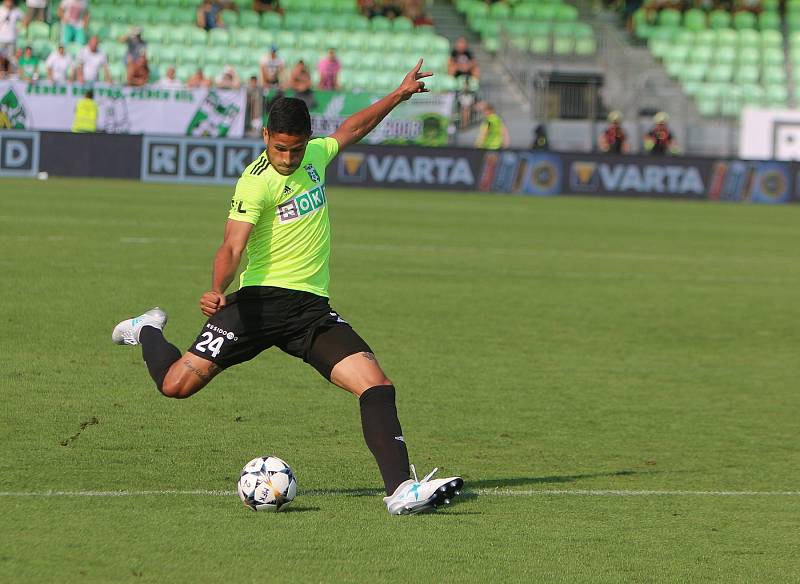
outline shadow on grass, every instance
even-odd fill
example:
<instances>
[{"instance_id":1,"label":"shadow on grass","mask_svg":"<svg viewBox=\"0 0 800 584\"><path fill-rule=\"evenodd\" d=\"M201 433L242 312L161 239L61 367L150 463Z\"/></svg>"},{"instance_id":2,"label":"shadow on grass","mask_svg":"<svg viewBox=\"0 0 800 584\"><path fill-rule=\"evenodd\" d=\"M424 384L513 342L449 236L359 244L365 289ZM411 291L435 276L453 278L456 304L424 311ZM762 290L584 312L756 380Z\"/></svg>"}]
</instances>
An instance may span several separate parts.
<instances>
[{"instance_id":1,"label":"shadow on grass","mask_svg":"<svg viewBox=\"0 0 800 584\"><path fill-rule=\"evenodd\" d=\"M291 513L296 513L311 512L320 511L320 507L312 507L292 506L288 506L280 509L280 514Z\"/></svg>"},{"instance_id":2,"label":"shadow on grass","mask_svg":"<svg viewBox=\"0 0 800 584\"><path fill-rule=\"evenodd\" d=\"M498 489L549 484L564 484L573 483L586 479L610 477L622 477L646 474L653 474L661 471L649 471L645 472L629 470L619 470L610 472L567 475L558 475L535 477L511 477L473 480L465 477L465 497L474 497L479 496L472 491L479 489ZM384 493L380 490L368 488L357 488L355 489L336 489L304 491L304 494L317 495L333 494L338 495L359 497L364 496L373 496Z\"/></svg>"}]
</instances>

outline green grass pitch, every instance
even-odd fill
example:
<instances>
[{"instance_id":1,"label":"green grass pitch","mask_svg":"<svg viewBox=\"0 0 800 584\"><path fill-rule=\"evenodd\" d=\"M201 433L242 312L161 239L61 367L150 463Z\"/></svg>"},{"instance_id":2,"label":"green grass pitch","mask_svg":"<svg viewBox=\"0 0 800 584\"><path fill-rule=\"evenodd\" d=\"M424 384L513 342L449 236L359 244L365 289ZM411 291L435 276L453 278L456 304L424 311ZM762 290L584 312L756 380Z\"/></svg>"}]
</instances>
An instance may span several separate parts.
<instances>
[{"instance_id":1,"label":"green grass pitch","mask_svg":"<svg viewBox=\"0 0 800 584\"><path fill-rule=\"evenodd\" d=\"M4 180L0 182L3 287L0 342L0 583L204 582L787 582L800 580L800 451L797 440L800 415L800 206L772 207L611 199L537 198L331 188L329 196L333 227L332 304L370 343L398 388L400 413L413 462L421 469L464 474L468 495L458 504L429 517L389 517L378 495L378 471L361 437L357 402L302 363L274 350L227 372L189 401L167 400L154 390L137 348L112 346L110 330L121 319L159 304L171 314L166 336L185 349L204 322L196 303L210 281L211 258L221 238L230 188L91 180ZM184 494L175 491L233 491L242 464L262 453L285 457L298 473L300 495L285 513L251 513L234 494Z\"/></svg>"}]
</instances>

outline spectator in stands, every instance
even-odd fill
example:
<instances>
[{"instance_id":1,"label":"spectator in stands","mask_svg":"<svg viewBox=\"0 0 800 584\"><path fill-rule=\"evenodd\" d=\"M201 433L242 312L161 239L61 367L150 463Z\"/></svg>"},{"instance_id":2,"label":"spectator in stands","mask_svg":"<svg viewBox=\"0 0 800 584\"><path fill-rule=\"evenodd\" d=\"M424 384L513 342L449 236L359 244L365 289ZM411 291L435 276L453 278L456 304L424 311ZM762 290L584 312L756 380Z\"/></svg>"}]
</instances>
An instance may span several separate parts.
<instances>
[{"instance_id":1,"label":"spectator in stands","mask_svg":"<svg viewBox=\"0 0 800 584\"><path fill-rule=\"evenodd\" d=\"M341 69L341 65L333 48L329 48L327 56L319 61L318 68L320 75L319 89L326 90L338 90L340 87L338 83L338 74Z\"/></svg>"},{"instance_id":2,"label":"spectator in stands","mask_svg":"<svg viewBox=\"0 0 800 584\"><path fill-rule=\"evenodd\" d=\"M295 97L304 101L310 110L315 106L315 100L312 88L312 81L311 76L303 60L300 60L290 72L287 87L293 91Z\"/></svg>"},{"instance_id":3,"label":"spectator in stands","mask_svg":"<svg viewBox=\"0 0 800 584\"><path fill-rule=\"evenodd\" d=\"M138 87L148 84L150 75L149 65L146 53L142 53L133 61L127 66L127 81L128 85Z\"/></svg>"},{"instance_id":4,"label":"spectator in stands","mask_svg":"<svg viewBox=\"0 0 800 584\"><path fill-rule=\"evenodd\" d=\"M108 83L112 82L106 54L99 49L99 38L95 35L90 38L87 46L83 47L78 54L76 71L77 77L77 81L81 83L91 83L99 81L101 69L104 75L104 80Z\"/></svg>"},{"instance_id":5,"label":"spectator in stands","mask_svg":"<svg viewBox=\"0 0 800 584\"><path fill-rule=\"evenodd\" d=\"M210 0L203 0L197 11L196 18L196 22L197 26L207 31L217 28L225 27L219 14L220 10L219 6Z\"/></svg>"},{"instance_id":6,"label":"spectator in stands","mask_svg":"<svg viewBox=\"0 0 800 584\"><path fill-rule=\"evenodd\" d=\"M284 72L285 62L278 54L278 49L276 45L272 45L270 52L263 56L260 61L260 77L261 85L267 88L274 88L278 87Z\"/></svg>"},{"instance_id":7,"label":"spectator in stands","mask_svg":"<svg viewBox=\"0 0 800 584\"><path fill-rule=\"evenodd\" d=\"M361 15L369 19L382 14L380 8L377 4L376 0L358 0L358 10Z\"/></svg>"},{"instance_id":8,"label":"spectator in stands","mask_svg":"<svg viewBox=\"0 0 800 584\"><path fill-rule=\"evenodd\" d=\"M66 83L72 80L73 72L73 61L71 56L65 53L65 49L63 43L50 53L45 62L45 66L48 80L53 83Z\"/></svg>"},{"instance_id":9,"label":"spectator in stands","mask_svg":"<svg viewBox=\"0 0 800 584\"><path fill-rule=\"evenodd\" d=\"M192 88L206 88L211 87L212 81L205 76L203 71L201 67L198 67L196 71L187 81L187 87Z\"/></svg>"},{"instance_id":10,"label":"spectator in stands","mask_svg":"<svg viewBox=\"0 0 800 584\"><path fill-rule=\"evenodd\" d=\"M61 22L62 34L62 43L66 44L75 42L82 45L86 44L87 40L86 32L89 19L89 12L86 0L61 0L57 13Z\"/></svg>"},{"instance_id":11,"label":"spectator in stands","mask_svg":"<svg viewBox=\"0 0 800 584\"><path fill-rule=\"evenodd\" d=\"M676 142L667 124L669 119L668 115L663 112L659 112L653 117L654 125L645 136L644 141L644 149L651 154L656 155L677 154L679 150Z\"/></svg>"},{"instance_id":12,"label":"spectator in stands","mask_svg":"<svg viewBox=\"0 0 800 584\"><path fill-rule=\"evenodd\" d=\"M127 50L124 62L125 66L128 67L138 59L141 55L146 54L147 44L142 37L142 30L139 26L134 26L125 34L119 37L119 42L123 42L127 44Z\"/></svg>"},{"instance_id":13,"label":"spectator in stands","mask_svg":"<svg viewBox=\"0 0 800 584\"><path fill-rule=\"evenodd\" d=\"M97 103L93 100L94 94L90 88L84 95L84 97L77 102L72 127L72 133L92 133L97 131L97 122L99 109Z\"/></svg>"},{"instance_id":14,"label":"spectator in stands","mask_svg":"<svg viewBox=\"0 0 800 584\"><path fill-rule=\"evenodd\" d=\"M246 113L245 121L246 125L246 132L249 134L260 135L262 125L262 121L264 100L262 88L260 87L256 76L251 76L248 81L247 90Z\"/></svg>"},{"instance_id":15,"label":"spectator in stands","mask_svg":"<svg viewBox=\"0 0 800 584\"><path fill-rule=\"evenodd\" d=\"M12 67L11 60L7 58L4 54L0 53L0 80L6 79L10 76L12 71Z\"/></svg>"},{"instance_id":16,"label":"spectator in stands","mask_svg":"<svg viewBox=\"0 0 800 584\"><path fill-rule=\"evenodd\" d=\"M476 147L484 149L488 149L495 150L508 147L509 143L509 136L507 128L502 119L495 111L493 106L485 102L482 106L485 118L480 127L476 143Z\"/></svg>"},{"instance_id":17,"label":"spectator in stands","mask_svg":"<svg viewBox=\"0 0 800 584\"><path fill-rule=\"evenodd\" d=\"M406 6L405 16L406 16L411 20L415 27L422 26L433 26L434 24L432 19L424 10L422 6L418 6L414 3L409 2Z\"/></svg>"},{"instance_id":18,"label":"spectator in stands","mask_svg":"<svg viewBox=\"0 0 800 584\"><path fill-rule=\"evenodd\" d=\"M39 70L38 72L39 59L35 56L31 47L26 46L21 57L17 59L18 76L21 80L32 81L37 81L39 78Z\"/></svg>"},{"instance_id":19,"label":"spectator in stands","mask_svg":"<svg viewBox=\"0 0 800 584\"><path fill-rule=\"evenodd\" d=\"M598 145L601 152L617 154L628 154L630 149L626 133L621 124L622 120L622 114L618 111L612 111L607 115L608 125L599 138Z\"/></svg>"},{"instance_id":20,"label":"spectator in stands","mask_svg":"<svg viewBox=\"0 0 800 584\"><path fill-rule=\"evenodd\" d=\"M3 0L0 6L0 54L6 56L10 62L15 58L17 39L18 35L17 24L24 19L24 15L20 9L16 7L13 0Z\"/></svg>"},{"instance_id":21,"label":"spectator in stands","mask_svg":"<svg viewBox=\"0 0 800 584\"><path fill-rule=\"evenodd\" d=\"M274 12L279 14L283 17L284 11L280 4L280 0L253 0L252 8L255 12L259 13Z\"/></svg>"},{"instance_id":22,"label":"spectator in stands","mask_svg":"<svg viewBox=\"0 0 800 584\"><path fill-rule=\"evenodd\" d=\"M381 15L391 20L403 15L403 7L399 2L395 2L391 0L383 0L381 7Z\"/></svg>"},{"instance_id":23,"label":"spectator in stands","mask_svg":"<svg viewBox=\"0 0 800 584\"><path fill-rule=\"evenodd\" d=\"M547 133L546 125L542 124L538 124L534 129L533 138L531 146L531 150L538 151L545 151L549 150L549 141Z\"/></svg>"},{"instance_id":24,"label":"spectator in stands","mask_svg":"<svg viewBox=\"0 0 800 584\"><path fill-rule=\"evenodd\" d=\"M229 64L226 64L215 81L216 88L225 89L233 89L237 90L241 88L241 79L233 66Z\"/></svg>"},{"instance_id":25,"label":"spectator in stands","mask_svg":"<svg viewBox=\"0 0 800 584\"><path fill-rule=\"evenodd\" d=\"M472 77L476 79L480 79L480 71L476 61L471 51L469 50L467 41L464 37L460 37L455 43L448 64L448 74L455 77L464 76Z\"/></svg>"},{"instance_id":26,"label":"spectator in stands","mask_svg":"<svg viewBox=\"0 0 800 584\"><path fill-rule=\"evenodd\" d=\"M27 8L24 21L24 26L27 30L30 23L35 20L46 22L46 18L47 0L27 0L26 4Z\"/></svg>"},{"instance_id":27,"label":"spectator in stands","mask_svg":"<svg viewBox=\"0 0 800 584\"><path fill-rule=\"evenodd\" d=\"M180 80L176 76L176 70L174 66L169 66L166 71L164 76L157 81L156 86L163 89L179 89L183 87L183 85Z\"/></svg>"}]
</instances>

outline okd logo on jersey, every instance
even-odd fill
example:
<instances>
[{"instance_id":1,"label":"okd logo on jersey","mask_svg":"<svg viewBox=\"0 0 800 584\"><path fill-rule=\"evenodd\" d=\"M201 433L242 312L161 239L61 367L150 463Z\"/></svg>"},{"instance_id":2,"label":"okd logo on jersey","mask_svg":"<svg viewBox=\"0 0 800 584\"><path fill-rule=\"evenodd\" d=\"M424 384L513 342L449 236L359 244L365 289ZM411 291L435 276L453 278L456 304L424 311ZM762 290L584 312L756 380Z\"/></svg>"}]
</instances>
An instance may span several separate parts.
<instances>
[{"instance_id":1,"label":"okd logo on jersey","mask_svg":"<svg viewBox=\"0 0 800 584\"><path fill-rule=\"evenodd\" d=\"M305 192L278 206L276 210L277 215L281 224L291 222L299 219L319 209L325 205L326 201L325 185L321 185L311 190Z\"/></svg>"}]
</instances>

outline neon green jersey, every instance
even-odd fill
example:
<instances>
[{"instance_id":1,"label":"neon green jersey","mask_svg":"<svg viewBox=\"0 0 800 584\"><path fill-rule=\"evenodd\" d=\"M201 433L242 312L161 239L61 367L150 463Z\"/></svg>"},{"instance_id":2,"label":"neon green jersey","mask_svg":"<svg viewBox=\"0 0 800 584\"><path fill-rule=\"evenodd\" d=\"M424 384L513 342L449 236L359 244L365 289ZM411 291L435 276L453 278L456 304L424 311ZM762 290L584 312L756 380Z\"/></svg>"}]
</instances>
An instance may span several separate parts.
<instances>
[{"instance_id":1,"label":"neon green jersey","mask_svg":"<svg viewBox=\"0 0 800 584\"><path fill-rule=\"evenodd\" d=\"M302 163L295 172L288 176L281 175L270 165L265 151L247 167L238 181L231 204L229 219L251 223L254 227L247 244L248 264L240 279L240 286L271 286L308 292L328 298L330 247L330 228L325 185L325 168L339 151L338 142L332 138L320 138L309 141Z\"/></svg>"}]
</instances>

